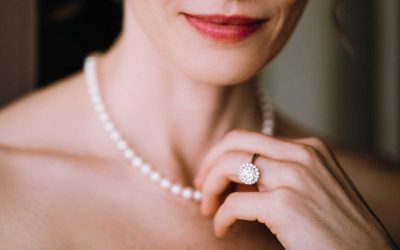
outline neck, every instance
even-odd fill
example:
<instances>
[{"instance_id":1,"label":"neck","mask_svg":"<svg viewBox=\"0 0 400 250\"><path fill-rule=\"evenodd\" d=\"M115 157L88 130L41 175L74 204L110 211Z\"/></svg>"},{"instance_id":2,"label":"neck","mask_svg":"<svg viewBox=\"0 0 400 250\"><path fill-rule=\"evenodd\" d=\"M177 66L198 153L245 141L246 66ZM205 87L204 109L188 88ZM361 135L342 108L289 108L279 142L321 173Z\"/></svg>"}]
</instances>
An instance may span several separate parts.
<instances>
[{"instance_id":1,"label":"neck","mask_svg":"<svg viewBox=\"0 0 400 250\"><path fill-rule=\"evenodd\" d=\"M256 95L256 77L244 82L227 85L218 85L197 81L192 79L176 69L151 47L151 43L143 36L135 34L135 40L132 33L124 32L111 49L99 61L98 73L100 84L106 105L117 126L136 152L162 172L184 183L192 179L196 172L201 160L212 146L220 140L228 131L238 128L253 130L261 130L261 112L258 106Z\"/></svg>"}]
</instances>

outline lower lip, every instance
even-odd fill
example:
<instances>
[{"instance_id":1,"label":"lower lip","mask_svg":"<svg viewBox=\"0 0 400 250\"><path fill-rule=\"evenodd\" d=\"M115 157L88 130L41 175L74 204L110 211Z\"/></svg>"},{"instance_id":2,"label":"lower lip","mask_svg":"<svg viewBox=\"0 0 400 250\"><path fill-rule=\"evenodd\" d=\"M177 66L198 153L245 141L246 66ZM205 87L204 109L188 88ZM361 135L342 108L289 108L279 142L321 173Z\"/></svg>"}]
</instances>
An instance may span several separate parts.
<instances>
[{"instance_id":1,"label":"lower lip","mask_svg":"<svg viewBox=\"0 0 400 250\"><path fill-rule=\"evenodd\" d=\"M196 17L188 15L184 15L189 24L195 28L199 32L207 38L218 42L229 43L235 43L243 40L254 34L261 27L262 23L255 23L239 25L224 25L207 22L206 21Z\"/></svg>"}]
</instances>

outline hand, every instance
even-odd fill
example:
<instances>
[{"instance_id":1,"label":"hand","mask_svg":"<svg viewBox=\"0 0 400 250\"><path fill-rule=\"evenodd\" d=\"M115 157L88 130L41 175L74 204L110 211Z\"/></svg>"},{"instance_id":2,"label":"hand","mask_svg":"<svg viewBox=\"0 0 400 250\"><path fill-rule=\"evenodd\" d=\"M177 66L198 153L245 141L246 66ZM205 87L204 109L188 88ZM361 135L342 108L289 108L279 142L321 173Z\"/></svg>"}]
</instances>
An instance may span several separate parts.
<instances>
[{"instance_id":1,"label":"hand","mask_svg":"<svg viewBox=\"0 0 400 250\"><path fill-rule=\"evenodd\" d=\"M214 215L214 230L217 237L222 237L228 233L231 225L237 220L258 221L265 224L285 248L290 249L390 249L393 243L382 225L366 204L342 169L330 150L317 138L308 138L292 140L268 136L260 133L243 130L235 130L228 133L226 137L211 150L201 165L195 184L202 192L201 212L208 216ZM260 177L252 192L233 192L224 199L224 194L230 183L234 182L240 184L237 174L238 169L241 164L249 162L254 152L259 154L254 163L260 169Z\"/></svg>"}]
</instances>

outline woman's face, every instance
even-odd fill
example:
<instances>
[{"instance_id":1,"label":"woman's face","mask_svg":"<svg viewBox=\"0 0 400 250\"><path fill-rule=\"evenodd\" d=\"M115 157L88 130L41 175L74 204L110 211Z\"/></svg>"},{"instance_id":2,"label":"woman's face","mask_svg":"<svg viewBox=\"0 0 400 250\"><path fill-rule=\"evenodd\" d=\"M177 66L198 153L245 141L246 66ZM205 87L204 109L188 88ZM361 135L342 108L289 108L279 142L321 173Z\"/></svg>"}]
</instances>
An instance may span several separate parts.
<instances>
[{"instance_id":1,"label":"woman's face","mask_svg":"<svg viewBox=\"0 0 400 250\"><path fill-rule=\"evenodd\" d=\"M135 22L140 28L150 41L156 50L179 70L192 79L213 84L223 85L239 83L252 77L267 63L276 55L286 42L293 30L308 0L125 0L125 7L125 21L125 28L129 28L129 22ZM251 19L242 18L230 19L218 17L206 18L192 15L212 15L216 14L226 16L240 15Z\"/></svg>"}]
</instances>

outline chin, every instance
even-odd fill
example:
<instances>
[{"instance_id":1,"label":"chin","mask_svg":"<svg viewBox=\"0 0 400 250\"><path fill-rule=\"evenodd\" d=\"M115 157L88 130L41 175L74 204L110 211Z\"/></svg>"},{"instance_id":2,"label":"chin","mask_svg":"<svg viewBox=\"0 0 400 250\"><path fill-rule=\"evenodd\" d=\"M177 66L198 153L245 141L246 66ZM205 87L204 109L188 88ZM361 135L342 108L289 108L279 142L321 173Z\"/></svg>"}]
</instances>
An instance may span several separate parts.
<instances>
[{"instance_id":1,"label":"chin","mask_svg":"<svg viewBox=\"0 0 400 250\"><path fill-rule=\"evenodd\" d=\"M212 54L203 54L195 60L189 60L190 63L181 62L179 66L188 78L192 79L198 82L216 85L232 85L244 83L255 76L260 70L264 64L251 59L247 57L242 57L238 58L232 57L227 57L219 58Z\"/></svg>"},{"instance_id":2,"label":"chin","mask_svg":"<svg viewBox=\"0 0 400 250\"><path fill-rule=\"evenodd\" d=\"M274 42L276 40L269 26L265 26L257 33L245 39L231 43L226 43L212 40L204 37L185 26L179 26L185 23L180 21L177 27L172 28L173 31L166 33L165 38L162 43L158 42L158 46L162 47L161 50L165 52L164 56L175 65L176 69L182 72L189 78L199 82L217 85L231 85L243 83L256 76L265 65L270 61L272 57L278 50Z\"/></svg>"},{"instance_id":3,"label":"chin","mask_svg":"<svg viewBox=\"0 0 400 250\"><path fill-rule=\"evenodd\" d=\"M257 75L264 66L269 60L270 55L267 53L261 54L260 51L269 51L269 50L253 44L244 45L240 47L233 47L203 46L191 46L186 44L186 46L177 46L175 51L170 53L169 58L173 60L176 67L182 71L189 78L199 82L203 82L208 84L221 85L229 85L240 84L245 82Z\"/></svg>"}]
</instances>

